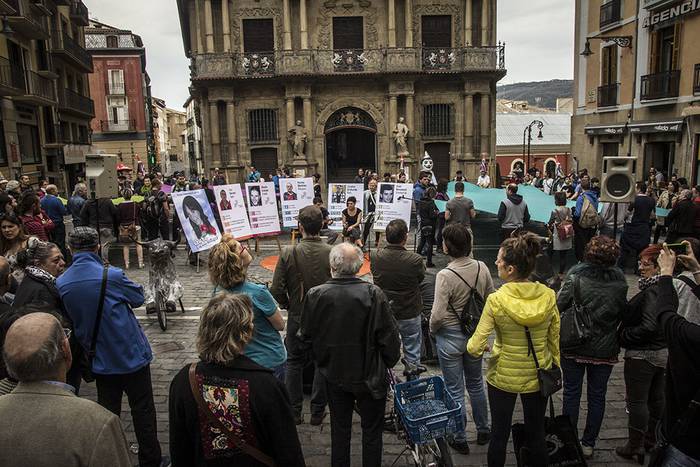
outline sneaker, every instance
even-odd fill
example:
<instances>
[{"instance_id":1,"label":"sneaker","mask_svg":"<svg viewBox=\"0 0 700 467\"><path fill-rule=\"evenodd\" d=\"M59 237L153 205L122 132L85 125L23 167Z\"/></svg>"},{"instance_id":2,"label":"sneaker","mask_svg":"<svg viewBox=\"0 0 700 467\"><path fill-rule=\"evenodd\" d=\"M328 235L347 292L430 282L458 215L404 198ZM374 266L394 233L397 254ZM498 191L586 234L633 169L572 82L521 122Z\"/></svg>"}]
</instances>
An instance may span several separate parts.
<instances>
[{"instance_id":1,"label":"sneaker","mask_svg":"<svg viewBox=\"0 0 700 467\"><path fill-rule=\"evenodd\" d=\"M594 449L593 447L584 445L581 445L582 451L584 458L589 459L593 457Z\"/></svg>"},{"instance_id":2,"label":"sneaker","mask_svg":"<svg viewBox=\"0 0 700 467\"><path fill-rule=\"evenodd\" d=\"M310 420L310 425L317 426L321 425L326 416L326 412L325 411L319 414L312 414Z\"/></svg>"},{"instance_id":3,"label":"sneaker","mask_svg":"<svg viewBox=\"0 0 700 467\"><path fill-rule=\"evenodd\" d=\"M466 440L453 440L449 442L450 447L459 453L463 455L467 455L470 453L470 449L468 444Z\"/></svg>"},{"instance_id":4,"label":"sneaker","mask_svg":"<svg viewBox=\"0 0 700 467\"><path fill-rule=\"evenodd\" d=\"M489 443L490 439L490 432L479 432L477 435L477 444L480 445L485 445Z\"/></svg>"}]
</instances>

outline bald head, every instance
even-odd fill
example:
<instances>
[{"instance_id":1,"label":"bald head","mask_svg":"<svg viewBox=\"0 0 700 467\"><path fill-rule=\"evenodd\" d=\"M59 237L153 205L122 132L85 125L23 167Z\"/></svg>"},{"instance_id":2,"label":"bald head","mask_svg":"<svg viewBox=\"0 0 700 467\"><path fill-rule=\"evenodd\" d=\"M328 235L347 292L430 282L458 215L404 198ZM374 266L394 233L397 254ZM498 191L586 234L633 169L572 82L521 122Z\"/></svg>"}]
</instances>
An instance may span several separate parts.
<instances>
[{"instance_id":1,"label":"bald head","mask_svg":"<svg viewBox=\"0 0 700 467\"><path fill-rule=\"evenodd\" d=\"M53 315L46 313L30 313L20 318L11 325L6 335L3 351L3 356L9 375L21 382L27 382L47 380L65 381L65 374L71 363L72 358L68 341L59 322Z\"/></svg>"}]
</instances>

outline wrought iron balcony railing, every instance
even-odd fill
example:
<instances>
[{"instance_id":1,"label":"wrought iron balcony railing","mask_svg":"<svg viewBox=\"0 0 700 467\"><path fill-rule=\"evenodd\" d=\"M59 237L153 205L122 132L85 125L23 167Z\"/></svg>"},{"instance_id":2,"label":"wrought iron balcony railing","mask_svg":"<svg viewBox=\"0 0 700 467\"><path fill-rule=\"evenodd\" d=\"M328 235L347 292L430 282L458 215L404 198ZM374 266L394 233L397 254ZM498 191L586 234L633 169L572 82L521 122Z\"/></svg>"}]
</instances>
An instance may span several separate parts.
<instances>
[{"instance_id":1,"label":"wrought iron balcony railing","mask_svg":"<svg viewBox=\"0 0 700 467\"><path fill-rule=\"evenodd\" d=\"M107 81L105 84L105 91L106 95L125 95L125 83L121 82L111 82Z\"/></svg>"},{"instance_id":2,"label":"wrought iron balcony railing","mask_svg":"<svg viewBox=\"0 0 700 467\"><path fill-rule=\"evenodd\" d=\"M619 83L613 83L598 87L598 94L597 107L610 107L618 105L618 97Z\"/></svg>"},{"instance_id":3,"label":"wrought iron balcony railing","mask_svg":"<svg viewBox=\"0 0 700 467\"><path fill-rule=\"evenodd\" d=\"M25 73L22 67L12 63L6 58L0 56L0 95L16 95L23 94L26 90Z\"/></svg>"},{"instance_id":4,"label":"wrought iron balcony railing","mask_svg":"<svg viewBox=\"0 0 700 467\"><path fill-rule=\"evenodd\" d=\"M33 71L27 69L26 74L26 85L24 94L20 96L17 96L13 99L20 101L25 101L38 104L39 105L53 105L56 101L53 81L40 75Z\"/></svg>"},{"instance_id":5,"label":"wrought iron balcony railing","mask_svg":"<svg viewBox=\"0 0 700 467\"><path fill-rule=\"evenodd\" d=\"M23 36L30 39L46 40L49 36L49 32L46 26L46 16L30 0L5 0L5 2L14 9L15 13L7 16L7 21L13 30Z\"/></svg>"},{"instance_id":6,"label":"wrought iron balcony railing","mask_svg":"<svg viewBox=\"0 0 700 467\"><path fill-rule=\"evenodd\" d=\"M56 54L60 54L68 58L75 65L79 67L83 70L91 73L93 70L92 58L89 52L76 41L64 32L62 34L55 30L51 34L52 42L52 51Z\"/></svg>"},{"instance_id":7,"label":"wrought iron balcony railing","mask_svg":"<svg viewBox=\"0 0 700 467\"><path fill-rule=\"evenodd\" d=\"M134 119L129 119L125 120L100 120L100 130L102 133L119 132L136 132L136 123Z\"/></svg>"},{"instance_id":8,"label":"wrought iron balcony railing","mask_svg":"<svg viewBox=\"0 0 700 467\"><path fill-rule=\"evenodd\" d=\"M653 100L678 97L679 93L680 77L680 70L671 70L663 72L642 76L641 81L641 100Z\"/></svg>"},{"instance_id":9,"label":"wrought iron balcony railing","mask_svg":"<svg viewBox=\"0 0 700 467\"><path fill-rule=\"evenodd\" d=\"M70 89L63 89L63 91L59 93L59 107L64 110L67 110L87 116L94 117L94 104L91 98L80 94Z\"/></svg>"}]
</instances>

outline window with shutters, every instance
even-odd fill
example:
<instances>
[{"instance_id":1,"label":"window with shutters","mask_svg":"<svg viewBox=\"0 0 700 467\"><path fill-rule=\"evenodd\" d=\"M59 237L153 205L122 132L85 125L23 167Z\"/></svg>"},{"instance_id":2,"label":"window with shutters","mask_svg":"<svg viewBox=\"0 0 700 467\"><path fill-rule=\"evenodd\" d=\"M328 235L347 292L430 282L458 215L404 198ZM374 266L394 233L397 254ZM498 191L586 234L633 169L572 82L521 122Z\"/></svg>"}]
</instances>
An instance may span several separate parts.
<instances>
[{"instance_id":1,"label":"window with shutters","mask_svg":"<svg viewBox=\"0 0 700 467\"><path fill-rule=\"evenodd\" d=\"M108 72L108 78L109 94L124 94L124 75L123 70L119 69L109 69Z\"/></svg>"},{"instance_id":2,"label":"window with shutters","mask_svg":"<svg viewBox=\"0 0 700 467\"><path fill-rule=\"evenodd\" d=\"M275 142L278 138L277 129L277 109L255 109L248 112L248 131L249 141L252 143Z\"/></svg>"},{"instance_id":3,"label":"window with shutters","mask_svg":"<svg viewBox=\"0 0 700 467\"><path fill-rule=\"evenodd\" d=\"M651 39L650 68L653 72L659 73L679 69L679 51L681 40L681 23L679 22L673 25L653 31Z\"/></svg>"},{"instance_id":4,"label":"window with shutters","mask_svg":"<svg viewBox=\"0 0 700 467\"><path fill-rule=\"evenodd\" d=\"M354 17L333 17L333 50L360 49L364 49L363 17L358 16Z\"/></svg>"},{"instance_id":5,"label":"window with shutters","mask_svg":"<svg viewBox=\"0 0 700 467\"><path fill-rule=\"evenodd\" d=\"M421 28L422 46L432 48L450 48L452 44L451 32L452 28L452 17L449 15L423 15L421 18Z\"/></svg>"},{"instance_id":6,"label":"window with shutters","mask_svg":"<svg viewBox=\"0 0 700 467\"><path fill-rule=\"evenodd\" d=\"M454 133L453 115L454 116L453 106L450 104L431 104L423 106L423 137L452 137Z\"/></svg>"},{"instance_id":7,"label":"window with shutters","mask_svg":"<svg viewBox=\"0 0 700 467\"><path fill-rule=\"evenodd\" d=\"M274 28L273 19L269 18L261 19L245 19L242 21L243 25L243 44L245 53L264 52L271 52L275 50L274 43Z\"/></svg>"},{"instance_id":8,"label":"window with shutters","mask_svg":"<svg viewBox=\"0 0 700 467\"><path fill-rule=\"evenodd\" d=\"M618 52L618 45L612 45L603 48L602 53L602 60L601 84L605 85L609 85L617 82Z\"/></svg>"}]
</instances>

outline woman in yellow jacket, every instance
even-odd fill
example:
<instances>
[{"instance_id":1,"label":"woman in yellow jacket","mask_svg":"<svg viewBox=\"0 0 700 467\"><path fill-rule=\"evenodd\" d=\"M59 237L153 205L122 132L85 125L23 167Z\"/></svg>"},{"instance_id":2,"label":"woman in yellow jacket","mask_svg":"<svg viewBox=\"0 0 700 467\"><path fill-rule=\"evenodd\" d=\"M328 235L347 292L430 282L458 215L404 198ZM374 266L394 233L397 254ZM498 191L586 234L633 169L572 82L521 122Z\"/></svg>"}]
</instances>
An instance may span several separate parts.
<instances>
[{"instance_id":1,"label":"woman in yellow jacket","mask_svg":"<svg viewBox=\"0 0 700 467\"><path fill-rule=\"evenodd\" d=\"M506 239L501 246L496 261L499 277L506 282L502 287L488 297L478 326L467 344L467 350L473 357L480 357L487 348L487 340L494 329L496 336L487 370L488 396L491 416L492 430L487 460L489 467L504 466L506 456L506 449L510 434L513 411L518 393L522 402L527 440L529 466L547 466L547 453L544 422L547 401L540 393L534 360L528 349L525 327L529 328L538 360L542 368L551 368L552 364L560 365L559 338L560 321L554 292L544 285L532 282L528 279L535 266L535 260L541 249L538 238L530 233L522 236Z\"/></svg>"}]
</instances>

